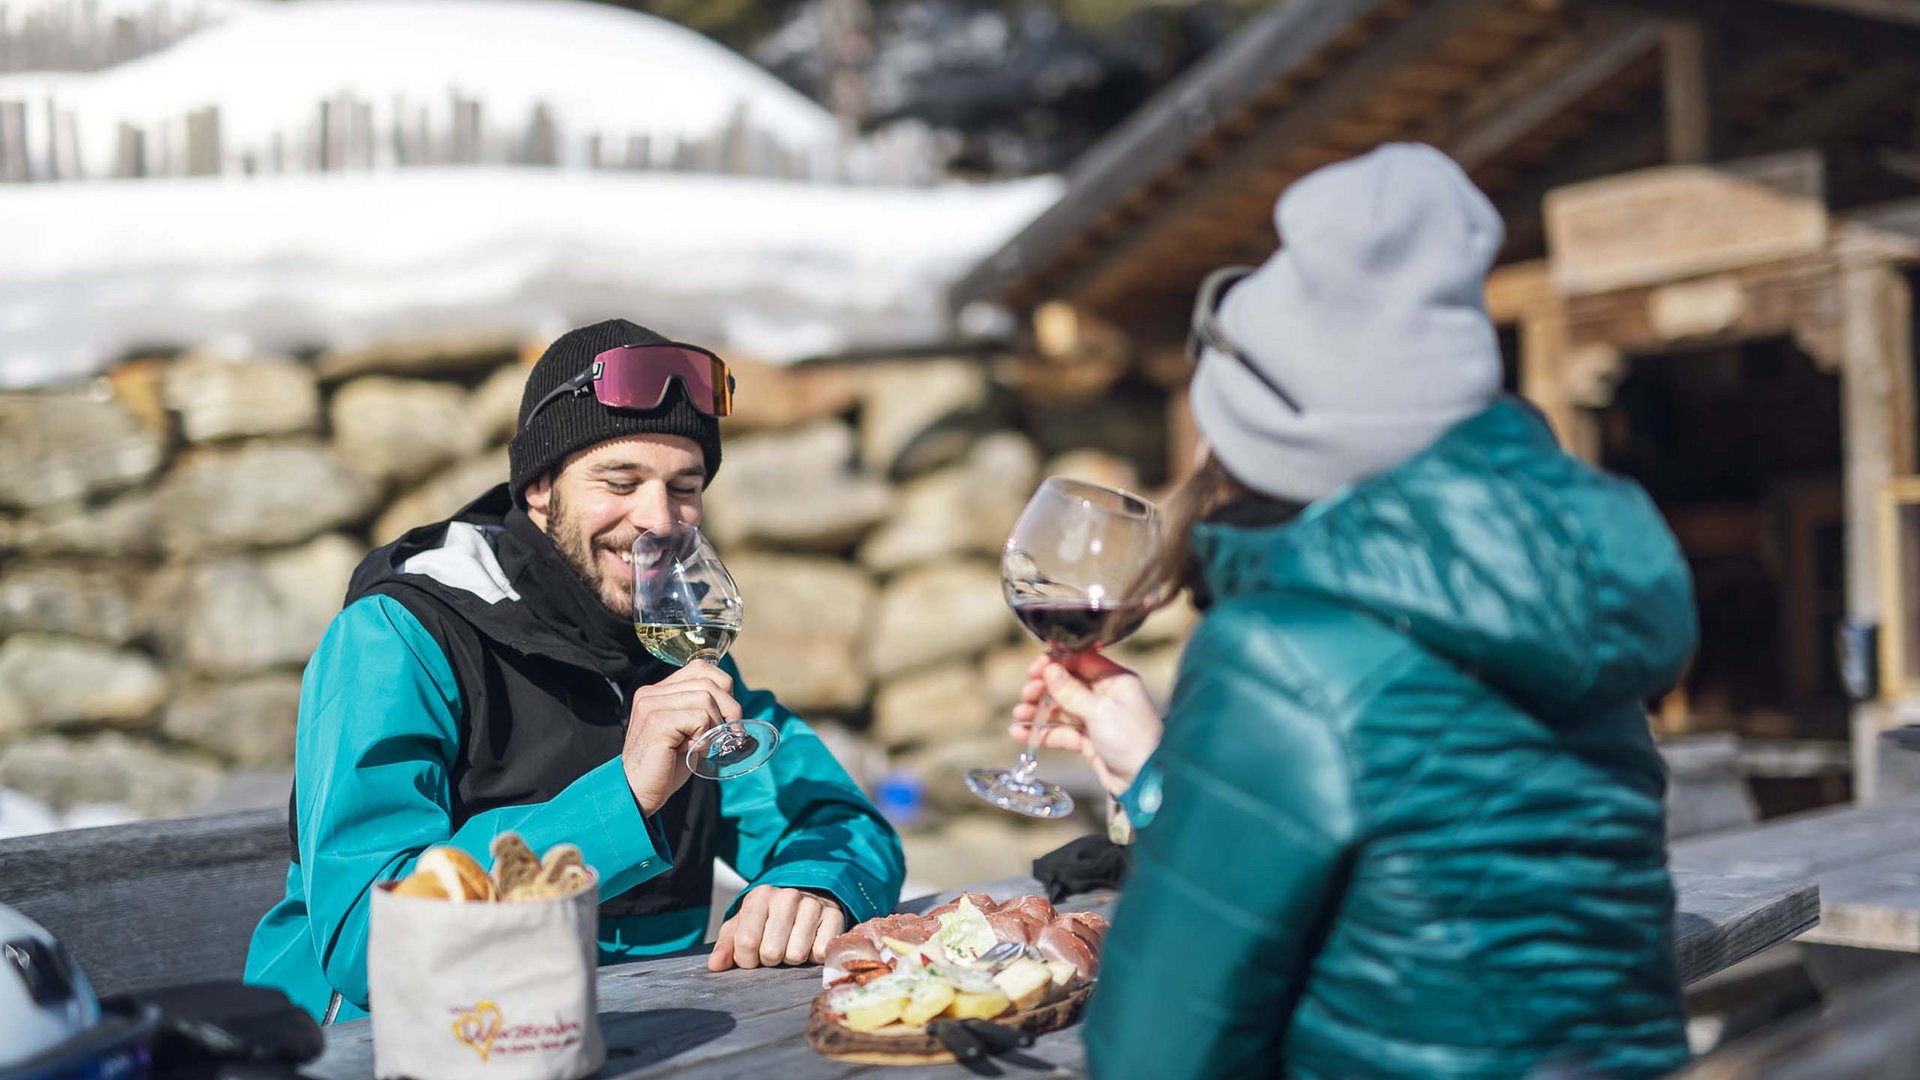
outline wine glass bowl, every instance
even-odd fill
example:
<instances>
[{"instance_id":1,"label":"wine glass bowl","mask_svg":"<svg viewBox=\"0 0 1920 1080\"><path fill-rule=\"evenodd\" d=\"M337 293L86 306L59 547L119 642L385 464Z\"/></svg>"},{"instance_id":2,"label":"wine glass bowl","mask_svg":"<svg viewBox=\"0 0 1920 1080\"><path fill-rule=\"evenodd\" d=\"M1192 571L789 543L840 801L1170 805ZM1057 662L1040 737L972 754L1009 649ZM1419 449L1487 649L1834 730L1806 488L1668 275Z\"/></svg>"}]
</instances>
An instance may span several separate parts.
<instances>
[{"instance_id":1,"label":"wine glass bowl","mask_svg":"<svg viewBox=\"0 0 1920 1080\"><path fill-rule=\"evenodd\" d=\"M644 532L632 543L635 633L642 644L655 658L678 667L695 662L719 663L741 630L743 606L738 588L708 540L694 525L675 522ZM710 728L688 746L687 765L694 774L710 779L730 779L752 771L767 761L779 741L777 730L770 724L756 718Z\"/></svg>"},{"instance_id":2,"label":"wine glass bowl","mask_svg":"<svg viewBox=\"0 0 1920 1080\"><path fill-rule=\"evenodd\" d=\"M1055 660L1113 645L1137 630L1151 612L1156 598L1144 592L1146 577L1160 551L1159 514L1153 504L1132 492L1054 476L1046 480L1028 502L1006 540L1001 565L1004 594L1015 616ZM1064 788L1035 778L1038 751L1052 702L1042 698L1027 747L1014 768L979 767L967 773L968 788L997 807L1036 817L1059 817L1071 812L1074 803Z\"/></svg>"}]
</instances>

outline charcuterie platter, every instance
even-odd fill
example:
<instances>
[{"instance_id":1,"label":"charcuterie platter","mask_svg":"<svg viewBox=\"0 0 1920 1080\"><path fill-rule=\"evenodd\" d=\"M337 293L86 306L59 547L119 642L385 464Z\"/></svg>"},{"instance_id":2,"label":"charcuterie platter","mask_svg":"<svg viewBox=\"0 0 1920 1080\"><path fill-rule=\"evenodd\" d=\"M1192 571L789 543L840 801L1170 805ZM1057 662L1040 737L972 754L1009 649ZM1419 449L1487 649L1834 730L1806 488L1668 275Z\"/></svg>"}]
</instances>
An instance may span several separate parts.
<instances>
[{"instance_id":1,"label":"charcuterie platter","mask_svg":"<svg viewBox=\"0 0 1920 1080\"><path fill-rule=\"evenodd\" d=\"M1057 912L1042 896L1024 896L998 903L985 894L970 893L921 915L889 915L860 924L827 945L822 992L814 999L808 1023L808 1043L821 1054L849 1062L908 1065L951 1062L978 1049L994 1051L1074 1023L1093 989L1107 924L1101 915Z\"/></svg>"}]
</instances>

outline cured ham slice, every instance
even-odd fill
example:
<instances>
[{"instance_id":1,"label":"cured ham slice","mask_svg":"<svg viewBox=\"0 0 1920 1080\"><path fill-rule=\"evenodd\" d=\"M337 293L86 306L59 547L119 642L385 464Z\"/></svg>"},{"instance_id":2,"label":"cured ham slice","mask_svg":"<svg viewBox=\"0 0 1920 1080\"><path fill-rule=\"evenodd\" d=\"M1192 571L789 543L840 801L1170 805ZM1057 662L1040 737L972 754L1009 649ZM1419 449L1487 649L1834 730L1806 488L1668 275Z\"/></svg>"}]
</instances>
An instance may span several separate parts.
<instances>
[{"instance_id":1,"label":"cured ham slice","mask_svg":"<svg viewBox=\"0 0 1920 1080\"><path fill-rule=\"evenodd\" d=\"M1036 895L1026 895L1009 900L997 910L1017 910L1022 912L1043 925L1050 923L1055 919L1057 914L1054 906L1043 897Z\"/></svg>"},{"instance_id":2,"label":"cured ham slice","mask_svg":"<svg viewBox=\"0 0 1920 1080\"><path fill-rule=\"evenodd\" d=\"M940 929L937 920L926 916L910 914L895 914L869 921L878 937L889 938L909 944L918 945L930 939Z\"/></svg>"},{"instance_id":3,"label":"cured ham slice","mask_svg":"<svg viewBox=\"0 0 1920 1080\"><path fill-rule=\"evenodd\" d=\"M1088 944L1064 924L1056 921L1042 930L1033 943L1046 959L1066 961L1073 964L1081 978L1090 980L1097 975L1099 964L1098 956Z\"/></svg>"},{"instance_id":4,"label":"cured ham slice","mask_svg":"<svg viewBox=\"0 0 1920 1080\"><path fill-rule=\"evenodd\" d=\"M882 948L874 922L870 921L859 925L829 941L825 950L824 963L828 968L844 970L847 961L854 960L880 961Z\"/></svg>"},{"instance_id":5,"label":"cured ham slice","mask_svg":"<svg viewBox=\"0 0 1920 1080\"><path fill-rule=\"evenodd\" d=\"M1068 913L1057 916L1052 925L1063 926L1082 939L1097 957L1100 951L1110 924L1105 918L1095 913Z\"/></svg>"},{"instance_id":6,"label":"cured ham slice","mask_svg":"<svg viewBox=\"0 0 1920 1080\"><path fill-rule=\"evenodd\" d=\"M999 942L1016 942L1023 945L1032 945L1036 936L1046 925L1023 911L1009 907L987 915L986 920Z\"/></svg>"}]
</instances>

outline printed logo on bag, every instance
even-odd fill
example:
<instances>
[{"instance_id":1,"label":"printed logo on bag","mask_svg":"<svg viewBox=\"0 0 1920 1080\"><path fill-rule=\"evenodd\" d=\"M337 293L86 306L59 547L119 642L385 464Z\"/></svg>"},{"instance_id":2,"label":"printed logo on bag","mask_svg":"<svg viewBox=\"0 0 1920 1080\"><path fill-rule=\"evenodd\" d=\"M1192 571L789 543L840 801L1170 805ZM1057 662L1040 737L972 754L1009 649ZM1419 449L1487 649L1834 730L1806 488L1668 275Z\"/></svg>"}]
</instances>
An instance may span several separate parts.
<instances>
[{"instance_id":1,"label":"printed logo on bag","mask_svg":"<svg viewBox=\"0 0 1920 1080\"><path fill-rule=\"evenodd\" d=\"M507 1025L502 1012L496 1004L489 1000L480 1002L469 1008L455 1007L452 1032L459 1041L473 1049L483 1064L494 1057L505 1058L519 1055L566 1050L583 1042L583 1021L555 1015L551 1021Z\"/></svg>"}]
</instances>

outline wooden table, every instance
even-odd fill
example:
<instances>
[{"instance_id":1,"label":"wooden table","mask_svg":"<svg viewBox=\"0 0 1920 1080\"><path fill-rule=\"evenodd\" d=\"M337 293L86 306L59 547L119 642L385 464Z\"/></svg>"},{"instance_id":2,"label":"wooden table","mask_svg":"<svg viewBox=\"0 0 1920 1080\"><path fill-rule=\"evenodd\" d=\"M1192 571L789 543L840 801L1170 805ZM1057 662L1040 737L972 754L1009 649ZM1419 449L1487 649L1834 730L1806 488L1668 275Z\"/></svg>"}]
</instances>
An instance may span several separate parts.
<instances>
[{"instance_id":1,"label":"wooden table","mask_svg":"<svg viewBox=\"0 0 1920 1080\"><path fill-rule=\"evenodd\" d=\"M1754 827L1682 841L1673 846L1673 862L1677 872L1712 875L1759 875L1816 881L1819 888L1819 923L1801 938L1807 943L1920 953L1920 799L1905 799L1861 806L1847 806L1797 815Z\"/></svg>"},{"instance_id":2,"label":"wooden table","mask_svg":"<svg viewBox=\"0 0 1920 1080\"><path fill-rule=\"evenodd\" d=\"M1033 1047L968 1070L956 1065L910 1068L847 1065L818 1056L803 1037L811 999L820 990L818 968L783 968L714 974L705 969L705 950L601 969L599 1007L610 1058L600 1080L689 1076L783 1080L787 1078L1018 1076L1084 1076L1083 1053L1079 1025L1040 1038ZM1675 874L1681 902L1675 923L1682 979L1693 982L1801 931L1817 917L1818 894L1810 884L1765 876L1686 872ZM316 1080L366 1080L374 1074L370 1023L362 1020L329 1028L326 1056L304 1071ZM1034 880L1017 877L974 887L1001 899L1041 890ZM1060 905L1062 909L1110 912L1117 896L1108 893L1077 897ZM926 910L958 892L903 904L905 910Z\"/></svg>"}]
</instances>

